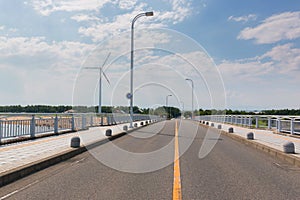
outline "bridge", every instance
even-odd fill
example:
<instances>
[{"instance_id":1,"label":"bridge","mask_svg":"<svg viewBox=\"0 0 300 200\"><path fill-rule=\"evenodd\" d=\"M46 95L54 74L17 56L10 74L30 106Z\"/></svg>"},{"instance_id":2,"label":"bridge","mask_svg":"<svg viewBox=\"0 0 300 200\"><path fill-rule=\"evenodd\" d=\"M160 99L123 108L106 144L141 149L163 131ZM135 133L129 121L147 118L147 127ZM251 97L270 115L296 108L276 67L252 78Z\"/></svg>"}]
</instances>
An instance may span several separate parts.
<instances>
[{"instance_id":1,"label":"bridge","mask_svg":"<svg viewBox=\"0 0 300 200\"><path fill-rule=\"evenodd\" d=\"M29 122L36 120L47 120L36 115L32 116L25 122L2 120L2 144L0 150L0 171L1 179L0 199L298 199L300 192L298 188L300 175L300 139L298 131L299 119L293 116L199 116L192 120L177 119L171 120L166 120L153 116L136 116L133 129L129 128L128 117L124 117L82 115L64 116L49 115L47 121L51 120L50 130L40 131L39 125L45 122L34 121L35 139L31 139L33 129ZM9 130L16 130L17 124L29 127L25 136L14 136L31 138L27 140L11 143L7 133L13 133ZM78 147L70 147L73 138L80 138L80 143ZM109 129L112 134L107 135Z\"/></svg>"}]
</instances>

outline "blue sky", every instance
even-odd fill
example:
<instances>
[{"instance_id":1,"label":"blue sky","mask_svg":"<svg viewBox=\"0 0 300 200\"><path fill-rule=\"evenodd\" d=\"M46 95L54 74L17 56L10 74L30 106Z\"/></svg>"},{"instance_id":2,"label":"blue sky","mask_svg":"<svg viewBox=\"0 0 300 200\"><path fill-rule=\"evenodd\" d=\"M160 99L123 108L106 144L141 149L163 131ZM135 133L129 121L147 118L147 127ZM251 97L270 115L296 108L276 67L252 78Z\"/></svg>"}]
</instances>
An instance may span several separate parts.
<instances>
[{"instance_id":1,"label":"blue sky","mask_svg":"<svg viewBox=\"0 0 300 200\"><path fill-rule=\"evenodd\" d=\"M156 86L145 88L141 94L136 96L136 105L147 107L163 105L165 101L165 94L172 93L175 98L170 98L169 104L180 107L183 103L186 109L191 109L190 84L183 81L185 77L194 79L196 108L266 109L299 108L300 90L300 2L296 0L255 0L247 1L229 0L225 1L215 0L157 0L151 1L129 0L16 0L12 1L0 0L0 79L1 105L54 104L97 104L97 71L91 71L85 75L90 81L91 93L77 95L76 86L83 74L83 68L92 63L88 59L98 57L98 65L102 62L109 51L113 51L106 73L111 80L111 85L103 82L103 103L107 105L128 104L127 99L123 98L127 92L128 75L129 65L128 60L130 24L134 16L143 11L154 10L154 17L141 18L136 23L136 45L146 44L157 50L150 52L144 51L138 52L135 58L137 64L146 66L138 74L141 80L137 79L135 84L136 88L143 87L143 79L155 82ZM183 63L179 70L173 65L180 62L173 57L180 54L200 70L203 77L197 75ZM173 52L169 56L158 50L158 46ZM117 49L107 45L109 40L119 44ZM167 41L167 37L186 41L184 42ZM211 69L218 75L204 74ZM150 61L157 66L146 68ZM120 57L121 51L125 51L123 61ZM143 29L156 30L151 34ZM206 87L210 88L205 91L204 82L209 83ZM206 63L207 69L198 63ZM204 48L198 48L194 43L198 44ZM215 63L210 63L209 55ZM100 47L104 51L97 51ZM166 87L161 89L156 87Z\"/></svg>"}]
</instances>

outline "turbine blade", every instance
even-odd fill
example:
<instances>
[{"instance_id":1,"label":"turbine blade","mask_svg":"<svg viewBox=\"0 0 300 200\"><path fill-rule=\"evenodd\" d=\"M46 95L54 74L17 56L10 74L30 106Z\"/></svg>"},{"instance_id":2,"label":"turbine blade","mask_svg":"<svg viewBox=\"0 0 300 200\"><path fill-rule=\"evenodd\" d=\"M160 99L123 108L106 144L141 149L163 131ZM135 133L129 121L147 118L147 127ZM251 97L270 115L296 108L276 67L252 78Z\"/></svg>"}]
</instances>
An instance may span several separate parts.
<instances>
[{"instance_id":1,"label":"turbine blade","mask_svg":"<svg viewBox=\"0 0 300 200\"><path fill-rule=\"evenodd\" d=\"M110 86L110 82L108 78L104 72L102 70L102 73L104 76L106 80L109 84Z\"/></svg>"},{"instance_id":2,"label":"turbine blade","mask_svg":"<svg viewBox=\"0 0 300 200\"><path fill-rule=\"evenodd\" d=\"M111 54L111 53L110 51L106 58L102 66L102 68L103 68Z\"/></svg>"},{"instance_id":3,"label":"turbine blade","mask_svg":"<svg viewBox=\"0 0 300 200\"><path fill-rule=\"evenodd\" d=\"M101 70L103 75L104 76L106 80L109 84L110 86L110 82L108 78L105 73L104 74L103 68L111 54L111 53L110 51L106 58L101 68L103 69Z\"/></svg>"}]
</instances>

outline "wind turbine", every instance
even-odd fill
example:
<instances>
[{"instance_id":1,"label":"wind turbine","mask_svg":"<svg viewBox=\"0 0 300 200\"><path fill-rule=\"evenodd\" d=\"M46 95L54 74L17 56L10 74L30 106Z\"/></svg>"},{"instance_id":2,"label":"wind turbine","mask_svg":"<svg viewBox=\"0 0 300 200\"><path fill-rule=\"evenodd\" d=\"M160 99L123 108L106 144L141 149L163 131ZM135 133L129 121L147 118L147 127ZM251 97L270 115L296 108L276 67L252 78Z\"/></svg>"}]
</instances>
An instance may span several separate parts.
<instances>
[{"instance_id":1,"label":"wind turbine","mask_svg":"<svg viewBox=\"0 0 300 200\"><path fill-rule=\"evenodd\" d=\"M107 61L111 54L111 52L109 52L106 58L101 67L85 67L85 69L99 69L99 98L98 113L101 114L102 112L102 108L101 110L102 104L102 74L110 86L110 82L108 78L105 73L104 74L103 68L105 65Z\"/></svg>"}]
</instances>

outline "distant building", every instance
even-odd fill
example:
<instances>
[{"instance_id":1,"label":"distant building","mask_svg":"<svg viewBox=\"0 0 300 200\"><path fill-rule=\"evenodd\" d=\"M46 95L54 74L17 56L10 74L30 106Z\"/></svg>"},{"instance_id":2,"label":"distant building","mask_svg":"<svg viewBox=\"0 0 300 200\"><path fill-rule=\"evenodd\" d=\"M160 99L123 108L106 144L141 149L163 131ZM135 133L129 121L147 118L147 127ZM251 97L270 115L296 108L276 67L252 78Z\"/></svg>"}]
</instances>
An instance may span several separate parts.
<instances>
[{"instance_id":1,"label":"distant building","mask_svg":"<svg viewBox=\"0 0 300 200\"><path fill-rule=\"evenodd\" d=\"M76 113L76 110L71 109L64 112L65 113Z\"/></svg>"}]
</instances>

